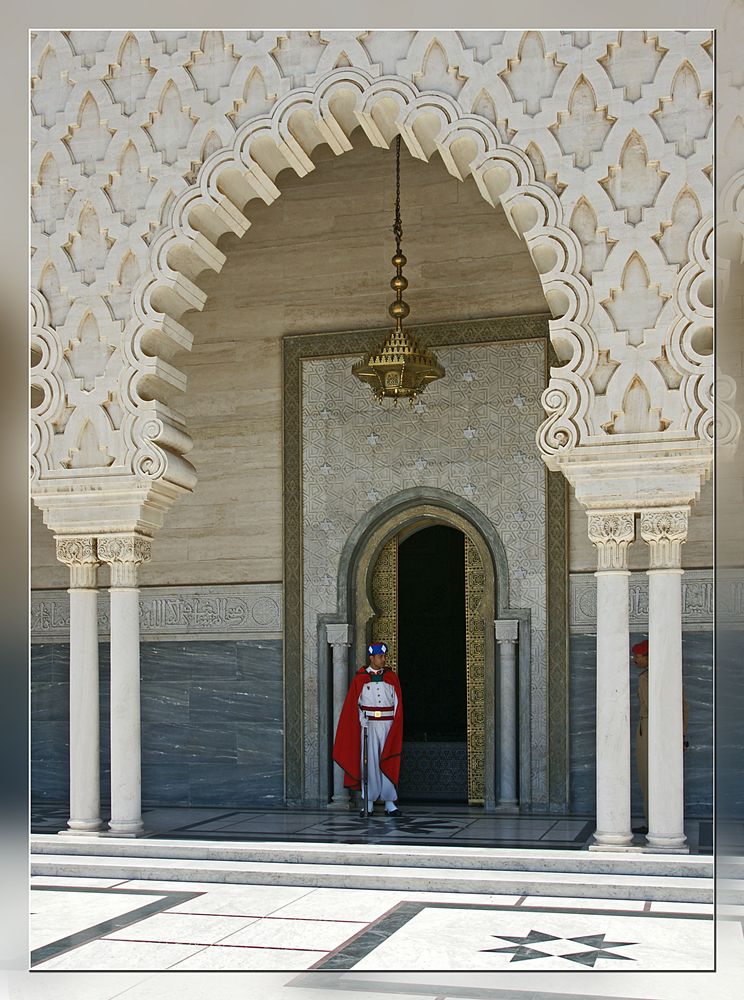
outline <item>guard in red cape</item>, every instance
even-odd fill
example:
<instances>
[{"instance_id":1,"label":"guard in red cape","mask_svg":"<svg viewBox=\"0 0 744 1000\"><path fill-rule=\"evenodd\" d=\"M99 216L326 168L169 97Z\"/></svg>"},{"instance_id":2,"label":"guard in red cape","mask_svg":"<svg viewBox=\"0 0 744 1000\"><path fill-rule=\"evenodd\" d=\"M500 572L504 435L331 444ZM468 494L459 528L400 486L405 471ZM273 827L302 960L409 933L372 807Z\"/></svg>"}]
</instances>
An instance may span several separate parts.
<instances>
[{"instance_id":1,"label":"guard in red cape","mask_svg":"<svg viewBox=\"0 0 744 1000\"><path fill-rule=\"evenodd\" d=\"M344 785L351 789L362 791L362 816L372 816L375 800L384 801L386 816L397 817L402 814L396 806L403 732L402 695L397 673L385 667L387 645L383 642L368 645L369 665L360 668L354 676L340 714L333 749L333 759L345 772Z\"/></svg>"}]
</instances>

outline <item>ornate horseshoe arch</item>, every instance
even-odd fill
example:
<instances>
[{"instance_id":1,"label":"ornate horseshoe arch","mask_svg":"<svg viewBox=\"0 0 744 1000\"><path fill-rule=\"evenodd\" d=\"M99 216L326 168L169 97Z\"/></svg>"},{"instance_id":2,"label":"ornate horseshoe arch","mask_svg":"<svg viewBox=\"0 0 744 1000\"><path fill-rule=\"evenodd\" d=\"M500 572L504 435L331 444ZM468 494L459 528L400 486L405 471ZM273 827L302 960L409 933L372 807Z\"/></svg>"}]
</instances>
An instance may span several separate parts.
<instances>
[{"instance_id":1,"label":"ornate horseshoe arch","mask_svg":"<svg viewBox=\"0 0 744 1000\"><path fill-rule=\"evenodd\" d=\"M389 536L373 557L370 546L377 546L378 531L370 540L358 559L355 583L351 590L355 598L355 641L356 662L363 662L363 648L367 641L387 640L389 645L388 661L393 670L398 670L398 543L416 531L439 524L454 528L462 534L464 542L465 608L465 671L466 675L468 800L470 804L484 804L486 793L485 770L489 771L489 807L493 799L494 695L491 665L494 659L493 640L490 624L496 616L497 581L489 551L472 524L460 515L445 508L424 505L401 511L381 528Z\"/></svg>"},{"instance_id":2,"label":"ornate horseshoe arch","mask_svg":"<svg viewBox=\"0 0 744 1000\"><path fill-rule=\"evenodd\" d=\"M529 719L530 687L529 611L509 607L509 567L505 549L495 528L473 509L466 513L461 499L442 494L426 496L426 491L405 491L388 499L373 521L357 527L358 535L348 541L339 572L343 607L340 611L353 624L354 638L352 649L354 663L364 662L366 642L371 638L390 638L389 628L396 618L396 611L390 607L392 593L376 593L375 584L380 561L385 560L384 574L391 578L382 583L382 591L397 590L396 570L390 573L390 562L397 566L398 539L420 529L443 524L461 532L465 541L465 588L468 779L468 799L493 810L496 800L495 644L492 624L495 618L515 617L521 621L524 641L520 651L519 680L524 720ZM523 773L522 799L528 802L532 751L528 724L520 734L520 756ZM374 630L381 611L384 619L379 637Z\"/></svg>"},{"instance_id":3,"label":"ornate horseshoe arch","mask_svg":"<svg viewBox=\"0 0 744 1000\"><path fill-rule=\"evenodd\" d=\"M496 126L483 117L464 112L455 99L440 93L420 93L412 83L399 77L374 78L363 69L343 68L327 73L314 89L296 88L276 103L270 116L254 118L239 128L231 145L211 154L202 165L195 183L181 192L173 203L170 223L151 244L149 272L141 277L132 290L130 318L124 329L118 391L123 412L115 464L106 474L132 475L155 511L151 518L155 527L179 493L193 489L197 475L186 457L193 444L183 418L170 402L171 394L186 390L186 378L170 361L174 353L191 348L192 338L182 319L188 310L204 308L206 297L195 281L204 269L221 270L226 258L216 246L220 236L229 231L242 238L250 224L248 212L253 198L269 205L282 194L276 182L279 171L289 168L301 177L313 169L312 150L324 142L338 155L352 149L351 132L360 125L371 144L387 148L398 132L413 156L427 161L437 151L452 175L463 181L470 175L489 206L501 205L513 229L524 239L538 271L547 300L555 317L551 322L551 339L562 365L554 369L543 402L548 415L538 433L538 446L544 457L575 447L588 435L593 390L589 377L599 356L596 339L589 325L593 304L591 287L580 272L581 246L575 234L563 223L561 203L555 193L537 178L527 153L502 141ZM44 447L45 436L39 426L36 436L35 470L38 480L54 476ZM55 354L44 353L49 362L43 385L54 385ZM49 401L38 411L38 425L51 418ZM60 393L53 394L52 405L63 406ZM42 341L45 320L39 313Z\"/></svg>"}]
</instances>

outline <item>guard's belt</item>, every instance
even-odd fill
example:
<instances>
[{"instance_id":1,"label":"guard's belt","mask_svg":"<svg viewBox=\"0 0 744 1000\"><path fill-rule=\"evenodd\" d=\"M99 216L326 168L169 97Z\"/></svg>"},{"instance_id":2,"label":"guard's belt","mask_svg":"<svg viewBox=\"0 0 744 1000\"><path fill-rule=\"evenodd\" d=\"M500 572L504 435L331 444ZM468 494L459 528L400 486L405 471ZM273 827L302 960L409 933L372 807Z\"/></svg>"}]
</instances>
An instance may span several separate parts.
<instances>
[{"instance_id":1,"label":"guard's belt","mask_svg":"<svg viewBox=\"0 0 744 1000\"><path fill-rule=\"evenodd\" d=\"M394 717L394 711L390 708L383 709L362 705L358 707L365 713L367 719L392 720Z\"/></svg>"}]
</instances>

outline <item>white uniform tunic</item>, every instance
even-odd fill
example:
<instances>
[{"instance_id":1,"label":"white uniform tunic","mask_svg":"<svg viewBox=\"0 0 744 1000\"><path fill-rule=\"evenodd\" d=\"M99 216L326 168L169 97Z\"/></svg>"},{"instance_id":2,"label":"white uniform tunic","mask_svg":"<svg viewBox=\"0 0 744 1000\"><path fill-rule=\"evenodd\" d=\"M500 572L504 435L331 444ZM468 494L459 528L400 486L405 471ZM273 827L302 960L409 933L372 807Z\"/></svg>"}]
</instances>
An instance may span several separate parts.
<instances>
[{"instance_id":1,"label":"white uniform tunic","mask_svg":"<svg viewBox=\"0 0 744 1000\"><path fill-rule=\"evenodd\" d=\"M392 717L398 703L397 694L394 687L385 681L369 681L362 688L358 703L360 724L362 728L361 752L362 780L364 780L364 726L368 729L368 780L367 799L370 803L380 800L393 803L398 798L394 784L380 771L380 759L387 735L392 726ZM375 711L379 711L389 718L368 718ZM373 673L368 666L368 672Z\"/></svg>"}]
</instances>

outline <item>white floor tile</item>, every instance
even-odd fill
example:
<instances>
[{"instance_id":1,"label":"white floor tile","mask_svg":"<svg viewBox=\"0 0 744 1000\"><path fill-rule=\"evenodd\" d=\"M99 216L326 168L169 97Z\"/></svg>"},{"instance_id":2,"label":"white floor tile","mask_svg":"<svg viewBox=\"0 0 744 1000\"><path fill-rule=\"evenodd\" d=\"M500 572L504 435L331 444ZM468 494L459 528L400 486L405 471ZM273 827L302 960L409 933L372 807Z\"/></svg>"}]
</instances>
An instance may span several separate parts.
<instances>
[{"instance_id":1,"label":"white floor tile","mask_svg":"<svg viewBox=\"0 0 744 1000\"><path fill-rule=\"evenodd\" d=\"M712 921L654 918L640 916L581 914L537 914L520 910L493 912L469 910L446 910L433 908L422 911L354 966L355 971L409 969L524 971L560 970L564 972L617 971L620 965L625 971L698 970L711 969L714 961ZM592 950L592 944L569 939L603 935L609 950L626 958L598 957L593 967L576 963L562 956ZM535 932L556 938L531 942L526 946L542 955L522 960L514 959L514 953L491 950L518 947L521 942L510 942L509 937L526 937Z\"/></svg>"},{"instance_id":2,"label":"white floor tile","mask_svg":"<svg viewBox=\"0 0 744 1000\"><path fill-rule=\"evenodd\" d=\"M103 971L144 970L165 970L201 949L196 947L176 944L153 944L140 942L135 944L110 940L96 940L36 966L37 970L72 970L76 971L95 970Z\"/></svg>"},{"instance_id":3,"label":"white floor tile","mask_svg":"<svg viewBox=\"0 0 744 1000\"><path fill-rule=\"evenodd\" d=\"M196 915L185 913L168 912L154 915L106 936L106 940L132 940L171 943L196 944L208 945L216 942L247 926L257 918Z\"/></svg>"},{"instance_id":4,"label":"white floor tile","mask_svg":"<svg viewBox=\"0 0 744 1000\"><path fill-rule=\"evenodd\" d=\"M393 907L405 895L399 892L379 890L316 889L301 898L275 911L273 915L279 917L297 917L356 920L368 922L375 919Z\"/></svg>"},{"instance_id":5,"label":"white floor tile","mask_svg":"<svg viewBox=\"0 0 744 1000\"><path fill-rule=\"evenodd\" d=\"M266 948L232 948L215 945L186 959L177 966L178 971L195 970L223 970L264 971L273 969L292 970L308 969L324 956L321 952L307 952ZM245 985L242 991L234 996L245 996ZM256 991L255 997L263 996L262 991ZM291 999L287 990L287 1000ZM121 1000L131 1000L127 996ZM208 1000L212 1000L211 993Z\"/></svg>"},{"instance_id":6,"label":"white floor tile","mask_svg":"<svg viewBox=\"0 0 744 1000\"><path fill-rule=\"evenodd\" d=\"M353 936L364 929L364 925L359 923L298 919L270 918L257 920L221 941L222 945L239 945L262 946L274 948L303 948L326 952L336 948Z\"/></svg>"},{"instance_id":7,"label":"white floor tile","mask_svg":"<svg viewBox=\"0 0 744 1000\"><path fill-rule=\"evenodd\" d=\"M183 911L188 912L261 916L268 914L314 891L309 887L250 885L218 883L168 882L153 882L146 880L136 880L126 883L125 888L150 888L168 891L185 891L202 893L191 900L172 907L175 912Z\"/></svg>"},{"instance_id":8,"label":"white floor tile","mask_svg":"<svg viewBox=\"0 0 744 1000\"><path fill-rule=\"evenodd\" d=\"M67 893L63 891L41 891L32 889L30 894L29 945L34 950L50 943L141 907L162 897L154 896L141 896L129 893L114 894L109 892Z\"/></svg>"}]
</instances>

